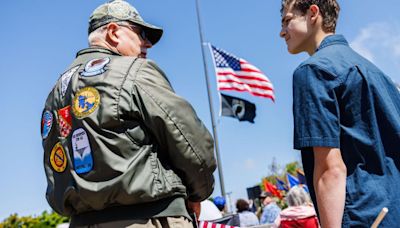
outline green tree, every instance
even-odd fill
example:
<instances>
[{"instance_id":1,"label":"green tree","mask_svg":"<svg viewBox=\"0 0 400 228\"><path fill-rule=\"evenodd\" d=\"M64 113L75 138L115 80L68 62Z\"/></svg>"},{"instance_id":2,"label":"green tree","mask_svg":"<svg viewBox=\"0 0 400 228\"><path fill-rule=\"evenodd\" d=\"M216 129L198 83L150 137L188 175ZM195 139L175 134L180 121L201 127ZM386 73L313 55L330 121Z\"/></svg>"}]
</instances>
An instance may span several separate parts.
<instances>
[{"instance_id":1,"label":"green tree","mask_svg":"<svg viewBox=\"0 0 400 228\"><path fill-rule=\"evenodd\" d=\"M296 162L292 162L287 164L286 165L285 169L287 173L289 173L293 175L296 175L296 171L299 167L300 168L299 162L295 161Z\"/></svg>"},{"instance_id":2,"label":"green tree","mask_svg":"<svg viewBox=\"0 0 400 228\"><path fill-rule=\"evenodd\" d=\"M0 224L0 228L46 228L55 227L59 224L69 222L69 218L61 216L55 212L49 213L45 210L42 214L36 217L29 216L25 216L19 217L18 214L12 214L1 223Z\"/></svg>"}]
</instances>

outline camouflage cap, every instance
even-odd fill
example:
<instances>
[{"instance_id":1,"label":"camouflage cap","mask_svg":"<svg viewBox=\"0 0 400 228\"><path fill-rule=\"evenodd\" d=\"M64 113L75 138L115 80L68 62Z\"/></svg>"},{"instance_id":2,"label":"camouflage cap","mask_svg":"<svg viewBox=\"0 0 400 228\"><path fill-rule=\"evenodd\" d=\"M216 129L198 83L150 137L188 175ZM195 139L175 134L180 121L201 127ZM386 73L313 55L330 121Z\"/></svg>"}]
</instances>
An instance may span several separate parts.
<instances>
[{"instance_id":1,"label":"camouflage cap","mask_svg":"<svg viewBox=\"0 0 400 228\"><path fill-rule=\"evenodd\" d=\"M88 32L90 33L98 28L111 22L127 21L136 24L140 25L144 30L148 39L153 45L157 43L160 39L163 33L163 29L145 22L134 7L127 2L123 0L113 0L101 5L94 10L90 17L89 22L89 27Z\"/></svg>"}]
</instances>

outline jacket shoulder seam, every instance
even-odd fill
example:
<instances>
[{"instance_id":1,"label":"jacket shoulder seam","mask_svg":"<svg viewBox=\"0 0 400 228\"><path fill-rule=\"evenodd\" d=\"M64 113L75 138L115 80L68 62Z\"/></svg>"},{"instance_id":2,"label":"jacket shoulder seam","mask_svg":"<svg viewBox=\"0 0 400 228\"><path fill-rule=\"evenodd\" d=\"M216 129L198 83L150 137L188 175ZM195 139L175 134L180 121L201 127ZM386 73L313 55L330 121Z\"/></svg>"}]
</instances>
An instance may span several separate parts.
<instances>
[{"instance_id":1,"label":"jacket shoulder seam","mask_svg":"<svg viewBox=\"0 0 400 228\"><path fill-rule=\"evenodd\" d=\"M117 99L117 117L118 121L121 121L120 116L121 111L120 110L120 101L122 90L122 88L126 81L130 73L132 68L133 68L135 62L137 62L138 58L134 58L125 74L125 75L120 87L119 92ZM139 71L140 67L140 66L139 66L135 73L135 76L138 71ZM141 65L144 63L142 61ZM132 80L135 81L135 78Z\"/></svg>"},{"instance_id":2,"label":"jacket shoulder seam","mask_svg":"<svg viewBox=\"0 0 400 228\"><path fill-rule=\"evenodd\" d=\"M168 118L174 125L179 131L182 136L183 136L185 140L188 144L191 149L194 153L196 157L200 163L202 167L203 165L203 161L199 156L195 148L186 136L183 131L175 121L174 122L172 118L169 114L169 113L155 97L145 89L138 83L137 86L143 90L157 105L166 115Z\"/></svg>"}]
</instances>

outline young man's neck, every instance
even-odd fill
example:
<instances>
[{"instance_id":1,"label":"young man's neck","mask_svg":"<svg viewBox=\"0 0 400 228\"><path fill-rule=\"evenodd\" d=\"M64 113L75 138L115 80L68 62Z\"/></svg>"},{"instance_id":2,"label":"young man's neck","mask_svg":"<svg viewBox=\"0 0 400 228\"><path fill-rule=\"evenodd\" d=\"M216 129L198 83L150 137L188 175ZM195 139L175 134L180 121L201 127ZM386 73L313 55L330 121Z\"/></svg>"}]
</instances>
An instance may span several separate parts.
<instances>
[{"instance_id":1,"label":"young man's neck","mask_svg":"<svg viewBox=\"0 0 400 228\"><path fill-rule=\"evenodd\" d=\"M314 54L320 45L321 43L326 37L335 34L332 32L325 32L322 30L320 30L316 32L317 33L313 36L314 38L315 39L311 41L312 43L312 45L310 45L310 49L305 51L310 55L310 56Z\"/></svg>"}]
</instances>

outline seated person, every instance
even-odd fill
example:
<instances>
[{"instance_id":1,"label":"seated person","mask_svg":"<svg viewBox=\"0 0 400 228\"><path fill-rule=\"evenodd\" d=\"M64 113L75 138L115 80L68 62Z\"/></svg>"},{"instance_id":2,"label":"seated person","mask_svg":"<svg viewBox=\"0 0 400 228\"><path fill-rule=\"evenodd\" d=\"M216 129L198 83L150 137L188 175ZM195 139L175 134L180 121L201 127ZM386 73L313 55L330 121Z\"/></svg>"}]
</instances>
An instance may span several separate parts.
<instances>
[{"instance_id":1,"label":"seated person","mask_svg":"<svg viewBox=\"0 0 400 228\"><path fill-rule=\"evenodd\" d=\"M319 227L318 221L315 210L311 202L309 195L305 192L303 188L298 186L295 186L290 189L286 196L286 200L289 208L282 210L278 218L276 219L275 224L283 228L298 227L315 228Z\"/></svg>"},{"instance_id":2,"label":"seated person","mask_svg":"<svg viewBox=\"0 0 400 228\"><path fill-rule=\"evenodd\" d=\"M259 225L259 221L257 217L254 213L250 211L249 204L246 200L242 199L238 199L236 205L238 215L239 219L238 218L239 222L240 223L235 226L245 227L257 225Z\"/></svg>"},{"instance_id":3,"label":"seated person","mask_svg":"<svg viewBox=\"0 0 400 228\"><path fill-rule=\"evenodd\" d=\"M277 205L275 200L273 196L270 192L264 192L260 195L260 199L263 205L264 205L262 214L260 218L260 224L274 224L275 221L281 211L281 208Z\"/></svg>"}]
</instances>

